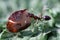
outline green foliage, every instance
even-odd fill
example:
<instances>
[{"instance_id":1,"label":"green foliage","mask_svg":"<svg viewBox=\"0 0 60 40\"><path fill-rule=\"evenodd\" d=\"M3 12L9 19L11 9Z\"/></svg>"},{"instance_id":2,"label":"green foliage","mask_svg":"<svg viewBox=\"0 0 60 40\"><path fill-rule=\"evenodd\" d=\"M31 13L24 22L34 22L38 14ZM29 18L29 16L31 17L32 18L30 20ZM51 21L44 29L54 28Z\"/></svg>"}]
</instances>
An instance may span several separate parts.
<instances>
[{"instance_id":1,"label":"green foliage","mask_svg":"<svg viewBox=\"0 0 60 40\"><path fill-rule=\"evenodd\" d=\"M57 12L55 11L57 9L53 10L56 7L56 4L58 4L60 2L59 0L47 0L46 4L43 4L43 2L45 2L46 0L44 1L44 0L0 0L0 30L3 30L0 32L0 40L60 40L60 12ZM32 19L32 23L31 24L30 27L28 27L28 28L22 31L19 32L17 33L10 33L10 32L8 32L7 28L6 28L7 20L13 10L12 12L17 10L20 10L20 9L27 9L28 11L36 15L40 15L42 13L43 15L42 16L44 16L47 15L51 17L51 19L47 21L42 19L41 20L34 20L34 19ZM48 7L47 9L43 10L44 5L45 5ZM58 9L59 9L59 8ZM59 11L60 11L60 10Z\"/></svg>"}]
</instances>

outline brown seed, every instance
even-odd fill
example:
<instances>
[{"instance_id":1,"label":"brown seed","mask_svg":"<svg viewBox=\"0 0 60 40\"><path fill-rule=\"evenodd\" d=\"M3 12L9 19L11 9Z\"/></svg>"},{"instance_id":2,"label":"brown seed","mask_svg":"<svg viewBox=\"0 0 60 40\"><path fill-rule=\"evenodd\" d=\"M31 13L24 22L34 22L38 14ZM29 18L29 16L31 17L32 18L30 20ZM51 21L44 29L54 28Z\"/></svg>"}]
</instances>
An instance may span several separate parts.
<instances>
[{"instance_id":1,"label":"brown seed","mask_svg":"<svg viewBox=\"0 0 60 40\"><path fill-rule=\"evenodd\" d=\"M7 24L7 29L11 32L18 32L18 31L26 29L29 25L30 27L31 21L31 17L28 16L28 12L25 11L27 10L19 10L21 11L17 11L13 13L12 14L9 18Z\"/></svg>"},{"instance_id":2,"label":"brown seed","mask_svg":"<svg viewBox=\"0 0 60 40\"><path fill-rule=\"evenodd\" d=\"M32 18L37 19L41 19L39 17L35 16L33 15L35 14L32 14L28 13L26 9L22 10L20 10L13 13L12 14L8 19L7 25L7 29L11 32L15 32L14 33L25 29L29 27L31 23L31 20Z\"/></svg>"}]
</instances>

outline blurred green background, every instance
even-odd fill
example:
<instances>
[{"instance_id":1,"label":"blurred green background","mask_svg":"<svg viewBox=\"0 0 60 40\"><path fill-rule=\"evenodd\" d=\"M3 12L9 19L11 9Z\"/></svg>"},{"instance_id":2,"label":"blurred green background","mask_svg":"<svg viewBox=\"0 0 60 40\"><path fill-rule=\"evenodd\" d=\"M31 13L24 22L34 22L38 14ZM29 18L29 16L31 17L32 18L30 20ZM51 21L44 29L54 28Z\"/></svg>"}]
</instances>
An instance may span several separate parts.
<instances>
[{"instance_id":1,"label":"blurred green background","mask_svg":"<svg viewBox=\"0 0 60 40\"><path fill-rule=\"evenodd\" d=\"M49 38L49 40L60 40L60 0L0 0L0 27L6 27L6 22L8 19L9 16L11 15L13 11L16 11L16 10L27 9L29 10L29 12L31 12L34 13L35 15L39 15L39 13L42 13L42 12L45 13L44 11L42 11L43 10L43 7L51 9L54 12L52 14L54 16L54 19L56 24L55 24L59 28L56 30L57 31L57 37L54 37L52 36L52 38ZM20 40L19 38L17 39L17 38L11 40ZM38 40L34 38L34 40ZM22 40L25 40L25 39L22 39ZM30 39L30 40L33 40L33 39ZM45 40L45 39L42 39L42 40ZM49 15L49 14L48 15ZM50 34L49 34L50 35ZM3 39L2 39L3 40ZM8 39L9 40L9 39ZM38 39L39 40L39 39Z\"/></svg>"},{"instance_id":2,"label":"blurred green background","mask_svg":"<svg viewBox=\"0 0 60 40\"><path fill-rule=\"evenodd\" d=\"M28 9L30 11L35 11L35 13L38 12L38 13L42 11L42 7L45 6L46 6L51 9L55 12L59 12L60 10L60 0L0 0L0 21L6 20L8 18L9 14L10 14L14 11L24 9Z\"/></svg>"}]
</instances>

